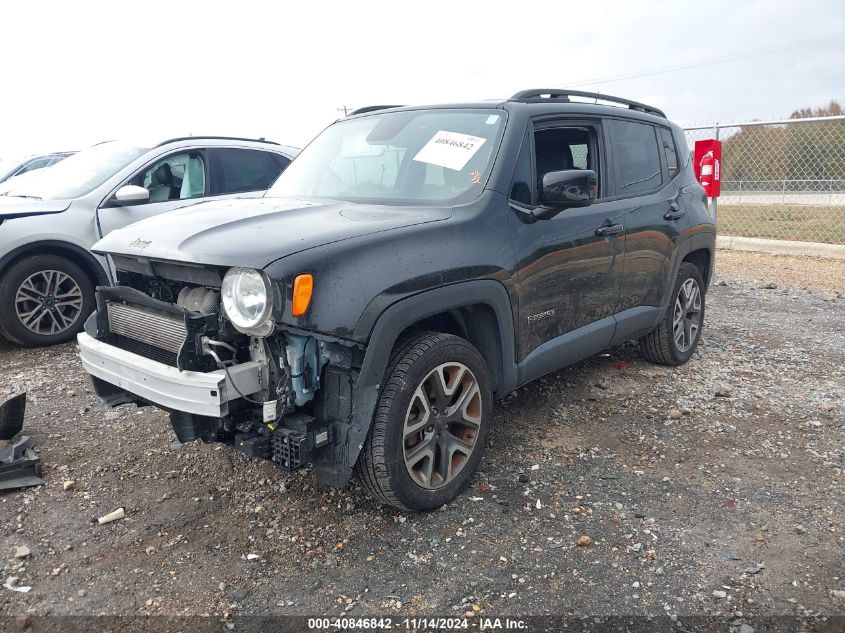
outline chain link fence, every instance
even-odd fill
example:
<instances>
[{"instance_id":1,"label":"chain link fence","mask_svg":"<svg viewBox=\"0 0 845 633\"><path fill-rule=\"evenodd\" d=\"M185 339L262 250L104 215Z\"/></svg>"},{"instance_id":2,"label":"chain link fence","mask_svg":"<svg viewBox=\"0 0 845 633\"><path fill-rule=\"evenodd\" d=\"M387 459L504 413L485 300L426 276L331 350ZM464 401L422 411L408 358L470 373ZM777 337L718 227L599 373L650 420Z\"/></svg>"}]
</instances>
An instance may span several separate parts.
<instances>
[{"instance_id":1,"label":"chain link fence","mask_svg":"<svg viewBox=\"0 0 845 633\"><path fill-rule=\"evenodd\" d=\"M688 127L685 131L691 150L696 140L716 138L722 141L721 194L717 206L718 231L722 235L741 236L838 244L845 244L845 115L813 118Z\"/></svg>"}]
</instances>

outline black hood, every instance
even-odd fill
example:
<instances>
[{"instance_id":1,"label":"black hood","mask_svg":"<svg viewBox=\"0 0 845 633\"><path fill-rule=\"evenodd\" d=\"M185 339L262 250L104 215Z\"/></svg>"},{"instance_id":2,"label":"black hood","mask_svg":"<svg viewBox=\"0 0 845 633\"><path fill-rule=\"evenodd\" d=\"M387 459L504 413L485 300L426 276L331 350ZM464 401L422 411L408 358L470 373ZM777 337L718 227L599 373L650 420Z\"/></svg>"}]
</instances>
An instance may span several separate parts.
<instances>
[{"instance_id":1,"label":"black hood","mask_svg":"<svg viewBox=\"0 0 845 633\"><path fill-rule=\"evenodd\" d=\"M92 247L95 252L191 263L262 268L287 255L338 241L423 223L447 219L451 209L435 209L415 207L362 205L332 201L312 201L282 198L242 198L208 202L170 212L141 221L109 234Z\"/></svg>"},{"instance_id":2,"label":"black hood","mask_svg":"<svg viewBox=\"0 0 845 633\"><path fill-rule=\"evenodd\" d=\"M72 200L41 200L32 198L28 198L9 196L0 196L0 221L14 218L59 213L65 211L71 204Z\"/></svg>"}]
</instances>

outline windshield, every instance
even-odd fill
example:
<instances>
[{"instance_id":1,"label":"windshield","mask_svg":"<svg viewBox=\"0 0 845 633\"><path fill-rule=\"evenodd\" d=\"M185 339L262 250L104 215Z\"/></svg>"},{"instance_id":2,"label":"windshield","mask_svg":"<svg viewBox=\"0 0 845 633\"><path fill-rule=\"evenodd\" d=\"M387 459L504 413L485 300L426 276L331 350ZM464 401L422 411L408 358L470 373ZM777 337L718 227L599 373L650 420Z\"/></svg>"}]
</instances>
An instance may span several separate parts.
<instances>
[{"instance_id":1,"label":"windshield","mask_svg":"<svg viewBox=\"0 0 845 633\"><path fill-rule=\"evenodd\" d=\"M18 169L20 165L20 161L15 161L8 160L4 161L0 161L0 181L4 180Z\"/></svg>"},{"instance_id":2,"label":"windshield","mask_svg":"<svg viewBox=\"0 0 845 633\"><path fill-rule=\"evenodd\" d=\"M118 142L106 142L85 149L65 159L48 169L40 170L36 175L8 191L5 195L12 196L31 197L43 199L67 199L79 197L91 191L148 150L144 148L131 146Z\"/></svg>"},{"instance_id":3,"label":"windshield","mask_svg":"<svg viewBox=\"0 0 845 633\"><path fill-rule=\"evenodd\" d=\"M328 198L373 203L390 203L409 204L439 202L457 203L473 199L479 195L487 180L504 129L505 113L499 110L442 110L388 112L340 122L329 127L302 151L268 191L267 196Z\"/></svg>"}]
</instances>

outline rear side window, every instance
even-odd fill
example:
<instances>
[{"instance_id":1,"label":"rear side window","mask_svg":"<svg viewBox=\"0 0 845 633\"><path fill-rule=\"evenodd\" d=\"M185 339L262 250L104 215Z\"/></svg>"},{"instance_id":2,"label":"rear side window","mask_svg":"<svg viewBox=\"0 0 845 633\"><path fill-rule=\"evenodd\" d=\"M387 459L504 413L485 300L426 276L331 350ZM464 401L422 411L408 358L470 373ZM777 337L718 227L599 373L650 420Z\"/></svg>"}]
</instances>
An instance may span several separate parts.
<instances>
[{"instance_id":1,"label":"rear side window","mask_svg":"<svg viewBox=\"0 0 845 633\"><path fill-rule=\"evenodd\" d=\"M663 149L670 178L674 176L678 168L678 163L676 150L673 137L670 130L663 128L659 128Z\"/></svg>"},{"instance_id":2,"label":"rear side window","mask_svg":"<svg viewBox=\"0 0 845 633\"><path fill-rule=\"evenodd\" d=\"M221 171L221 181L218 186L218 192L224 194L265 190L272 184L287 165L288 161L282 159L277 161L273 154L259 150L239 149L220 149L217 153L219 158Z\"/></svg>"},{"instance_id":3,"label":"rear side window","mask_svg":"<svg viewBox=\"0 0 845 633\"><path fill-rule=\"evenodd\" d=\"M620 196L630 196L640 194L657 188L661 182L661 161L654 127L648 124L617 120L610 121L614 168L616 179L616 194Z\"/></svg>"}]
</instances>

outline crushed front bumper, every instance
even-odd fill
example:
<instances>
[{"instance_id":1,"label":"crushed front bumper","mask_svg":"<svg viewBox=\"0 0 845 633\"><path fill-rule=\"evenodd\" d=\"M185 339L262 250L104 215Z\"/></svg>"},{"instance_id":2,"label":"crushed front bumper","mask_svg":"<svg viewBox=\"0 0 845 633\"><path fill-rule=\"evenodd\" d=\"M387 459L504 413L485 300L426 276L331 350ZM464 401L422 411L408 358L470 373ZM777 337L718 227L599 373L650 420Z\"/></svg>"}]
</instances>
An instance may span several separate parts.
<instances>
[{"instance_id":1,"label":"crushed front bumper","mask_svg":"<svg viewBox=\"0 0 845 633\"><path fill-rule=\"evenodd\" d=\"M149 359L98 340L86 333L81 333L77 337L81 361L85 370L93 376L131 394L141 400L155 404L167 410L176 411L217 418L226 417L229 412L229 402L241 397L238 392L248 396L261 390L267 384L268 372L266 363L251 361L228 367L229 377L223 369L208 372L186 371Z\"/></svg>"}]
</instances>

